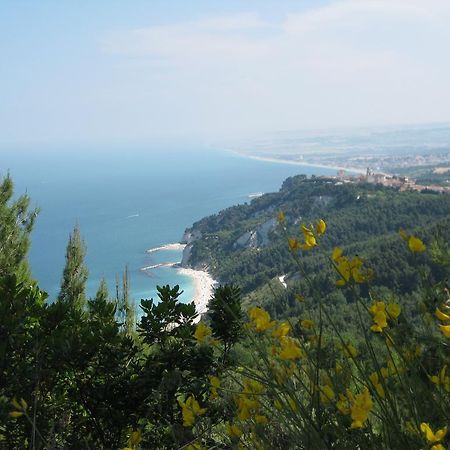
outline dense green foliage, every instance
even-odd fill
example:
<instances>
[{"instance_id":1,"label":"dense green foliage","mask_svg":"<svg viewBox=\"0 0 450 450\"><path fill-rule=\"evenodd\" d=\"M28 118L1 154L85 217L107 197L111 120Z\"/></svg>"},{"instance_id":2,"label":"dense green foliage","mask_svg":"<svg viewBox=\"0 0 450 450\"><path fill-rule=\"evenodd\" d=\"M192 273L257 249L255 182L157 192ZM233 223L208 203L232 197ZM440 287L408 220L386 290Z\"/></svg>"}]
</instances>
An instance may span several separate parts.
<instances>
[{"instance_id":1,"label":"dense green foliage","mask_svg":"<svg viewBox=\"0 0 450 450\"><path fill-rule=\"evenodd\" d=\"M336 244L346 247L347 254L359 252L377 272L371 288L378 295L401 304L404 313L396 324L398 336L425 336L432 319L427 311L425 326L415 327L417 305L430 312L448 297L448 275L450 267L450 251L448 246L450 203L448 197L429 194L401 193L371 185L335 185L328 180L297 178L288 179L279 193L266 195L242 206L232 208L194 225L204 235L192 245L192 263L209 265L222 281L240 283L246 296L243 300L237 283L218 287L210 302L205 321L197 325L198 315L194 304L179 303L180 287L158 286L158 299L141 300L138 323L129 299L127 271L112 298L103 279L94 298L87 299L84 288L88 274L84 262L85 248L78 228L70 235L60 297L52 304L26 273L26 251L35 212L27 213L27 197L11 203L12 187L9 177L2 185L0 248L10 248L0 259L0 448L17 449L101 448L170 449L236 448L238 439L229 428L231 422L242 415L242 402L249 400L261 380L274 387L279 369L294 373L292 367L274 358L299 342L325 369L329 371L343 354L334 348L322 348L315 331L302 325L302 319L321 321L323 303L334 323L321 325L318 335L329 337L334 329L341 330L341 338L360 346L363 340L355 325L355 296L335 287L336 274L331 270L327 256ZM403 433L383 441L375 426L373 434L349 431L349 416L331 420L331 406L321 408L318 395L314 394L310 412L313 429L311 445L305 440L300 448L388 448L388 441L420 448L424 439L416 434L410 439ZM435 405L436 397L427 395L428 375L440 372L447 349L436 329L420 343L424 349L416 369L407 375L424 390L421 399L427 411L439 411L429 419L433 427L442 425L447 403ZM258 440L244 440L247 448L260 448L254 442L268 442L272 448L296 448L300 447L298 419L291 428L282 413L270 407L247 431ZM316 222L317 216L326 218L329 229L313 252L291 258L287 244L287 237L298 234L299 223ZM267 336L250 334L242 305L263 304L274 316L291 318L292 337L271 334L276 324L267 319L265 328L253 317L256 332L267 331ZM412 254L396 234L400 226L416 232L428 243L427 254ZM268 241L260 236L262 244L247 248L235 244L240 235L269 222ZM410 405L398 404L385 419L393 424ZM373 353L387 354L382 342L372 337L367 340ZM287 212L286 229L272 220L280 209ZM368 286L358 286L357 295L370 298ZM288 273L286 289L275 276ZM291 396L304 394L294 382ZM378 369L367 365L365 372ZM263 423L270 416L270 427ZM273 404L272 393L266 399Z\"/></svg>"},{"instance_id":2,"label":"dense green foliage","mask_svg":"<svg viewBox=\"0 0 450 450\"><path fill-rule=\"evenodd\" d=\"M365 184L343 184L331 179L299 176L287 179L278 193L268 194L254 200L249 204L229 208L216 215L205 218L195 224L190 231L200 232L202 237L193 243L189 263L195 266L207 265L215 277L226 283L235 283L241 287L246 302L262 304L276 317L298 315L304 310L304 306L295 301L295 292L301 291L307 298L310 287L303 283L295 263L286 244L286 234L281 227L272 227L268 234L268 241L242 246L236 242L245 232L257 231L281 210L286 212L288 236L298 236L300 223L308 224L321 217L327 221L327 233L316 252L303 252L302 261L307 272L315 275L314 282L324 296L331 296L336 303L342 300L330 280L328 258L333 248L338 245L356 253L369 261L376 274L372 285L388 290L394 295L410 295L419 288L419 280L415 273L415 260L398 238L399 229L404 228L419 235L426 240L430 240L432 236L439 235L445 240L450 238L450 196L432 193L402 192L379 185ZM426 257L421 257L421 261L433 277L442 277L440 269ZM284 290L276 278L286 274L288 288ZM275 288L276 299L272 294Z\"/></svg>"}]
</instances>

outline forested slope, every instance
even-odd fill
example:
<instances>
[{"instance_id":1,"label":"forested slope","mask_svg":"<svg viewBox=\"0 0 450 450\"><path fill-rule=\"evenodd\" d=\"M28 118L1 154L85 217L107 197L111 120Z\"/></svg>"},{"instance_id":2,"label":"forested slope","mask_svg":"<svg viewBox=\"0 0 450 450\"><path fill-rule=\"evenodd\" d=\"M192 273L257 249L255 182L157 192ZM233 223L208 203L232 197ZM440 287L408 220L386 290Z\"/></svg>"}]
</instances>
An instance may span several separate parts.
<instances>
[{"instance_id":1,"label":"forested slope","mask_svg":"<svg viewBox=\"0 0 450 450\"><path fill-rule=\"evenodd\" d=\"M419 281L413 267L415 262L399 236L400 228L415 233L428 242L437 237L448 241L450 230L450 196L427 192L403 192L378 185L359 183L349 183L343 184L332 179L298 176L287 179L278 193L267 194L247 204L229 208L216 215L205 218L196 223L186 232L200 236L191 245L188 263L194 266L208 266L213 275L223 283L235 283L240 286L248 301L263 304L275 315L297 314L299 309L294 296L301 289L306 295L309 287L301 285L301 276L287 244L287 237L300 235L299 228L302 223L307 225L323 218L327 224L327 232L319 247L312 252L302 252L301 257L305 270L314 275L315 284L325 296L336 290L330 279L331 269L329 257L334 246L343 247L349 253L357 254L366 260L375 273L372 285L385 288L394 294L409 295L417 289ZM439 278L441 270L423 255L420 262L429 269L431 277ZM279 210L286 213L286 230L277 224L276 217ZM267 288L268 282L284 300L274 300ZM281 284L274 277L286 275L287 289L281 289Z\"/></svg>"}]
</instances>

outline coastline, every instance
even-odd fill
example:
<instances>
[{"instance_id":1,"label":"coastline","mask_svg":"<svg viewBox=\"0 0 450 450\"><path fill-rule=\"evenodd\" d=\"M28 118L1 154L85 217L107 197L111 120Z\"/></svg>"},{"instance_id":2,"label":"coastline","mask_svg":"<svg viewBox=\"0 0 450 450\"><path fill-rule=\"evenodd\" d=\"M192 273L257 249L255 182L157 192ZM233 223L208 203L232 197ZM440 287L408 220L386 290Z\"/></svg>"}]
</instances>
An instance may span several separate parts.
<instances>
[{"instance_id":1,"label":"coastline","mask_svg":"<svg viewBox=\"0 0 450 450\"><path fill-rule=\"evenodd\" d=\"M191 301L193 301L199 314L199 321L201 315L207 312L209 301L213 294L214 288L217 283L207 271L203 270L196 270L194 269L180 267L176 269L179 274L187 276L192 279L193 287L193 297Z\"/></svg>"},{"instance_id":2,"label":"coastline","mask_svg":"<svg viewBox=\"0 0 450 450\"><path fill-rule=\"evenodd\" d=\"M199 321L201 315L207 312L208 305L209 301L213 294L217 281L213 279L211 275L205 270L197 270L195 269L182 267L180 262L167 262L159 263L140 268L141 272L147 272L161 267L165 267L175 269L178 274L186 276L190 278L192 282L193 292L192 297L189 301L193 301L199 314L197 321ZM147 253L155 253L161 251L183 251L187 244L177 243L170 243L146 250Z\"/></svg>"},{"instance_id":3,"label":"coastline","mask_svg":"<svg viewBox=\"0 0 450 450\"><path fill-rule=\"evenodd\" d=\"M147 253L154 253L160 251L181 251L185 249L186 244L178 243L168 243L170 244L165 244L161 246L152 248L146 250Z\"/></svg>"},{"instance_id":4,"label":"coastline","mask_svg":"<svg viewBox=\"0 0 450 450\"><path fill-rule=\"evenodd\" d=\"M238 156L261 161L283 164L295 165L302 166L323 168L328 169L332 169L337 171L342 170L350 172L354 172L360 174L364 174L367 172L364 170L359 168L328 165L312 163L300 161L287 160L285 159L270 157L258 156L234 150L226 150Z\"/></svg>"}]
</instances>

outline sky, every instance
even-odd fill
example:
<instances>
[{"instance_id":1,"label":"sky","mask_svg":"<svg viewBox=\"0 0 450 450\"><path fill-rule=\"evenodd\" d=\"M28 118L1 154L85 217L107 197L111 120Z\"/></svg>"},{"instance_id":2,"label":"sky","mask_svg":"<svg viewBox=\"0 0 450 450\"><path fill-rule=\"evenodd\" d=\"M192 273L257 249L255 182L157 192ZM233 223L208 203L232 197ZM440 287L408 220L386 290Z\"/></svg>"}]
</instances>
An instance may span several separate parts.
<instances>
[{"instance_id":1,"label":"sky","mask_svg":"<svg viewBox=\"0 0 450 450\"><path fill-rule=\"evenodd\" d=\"M450 61L448 44L450 40L450 1L446 0L257 0L128 0L51 1L47 0L0 0L0 145L128 142L143 143L158 139L223 139L276 131L441 122L450 122Z\"/></svg>"}]
</instances>

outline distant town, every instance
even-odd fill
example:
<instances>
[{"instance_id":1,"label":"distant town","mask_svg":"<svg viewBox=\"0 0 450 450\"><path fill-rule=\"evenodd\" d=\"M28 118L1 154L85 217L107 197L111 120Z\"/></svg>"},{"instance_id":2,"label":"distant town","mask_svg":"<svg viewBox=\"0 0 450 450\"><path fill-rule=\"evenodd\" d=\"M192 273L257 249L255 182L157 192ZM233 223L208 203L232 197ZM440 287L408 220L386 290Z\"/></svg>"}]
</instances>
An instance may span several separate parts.
<instances>
[{"instance_id":1,"label":"distant town","mask_svg":"<svg viewBox=\"0 0 450 450\"><path fill-rule=\"evenodd\" d=\"M346 174L345 170L339 170L337 177L331 177L336 180L336 184L341 183L352 183L363 182L376 184L380 184L384 186L397 188L401 191L411 190L422 191L432 191L440 193L450 193L450 186L442 186L434 184L420 184L415 181L417 180L410 179L406 176L390 175L383 173L375 173L368 167L366 173L355 176ZM445 167L446 171L444 173L450 174L450 167ZM323 177L329 179L330 177Z\"/></svg>"}]
</instances>

